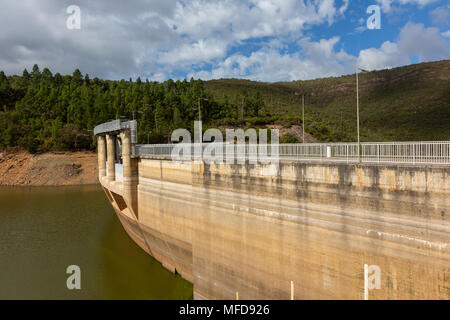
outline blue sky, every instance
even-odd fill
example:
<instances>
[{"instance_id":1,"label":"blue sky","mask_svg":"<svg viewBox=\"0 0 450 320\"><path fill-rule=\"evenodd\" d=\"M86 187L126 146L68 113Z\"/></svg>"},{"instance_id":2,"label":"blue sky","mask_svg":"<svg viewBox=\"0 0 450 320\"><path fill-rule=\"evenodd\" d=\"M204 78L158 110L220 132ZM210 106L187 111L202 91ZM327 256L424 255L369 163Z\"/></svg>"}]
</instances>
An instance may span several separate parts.
<instances>
[{"instance_id":1,"label":"blue sky","mask_svg":"<svg viewBox=\"0 0 450 320\"><path fill-rule=\"evenodd\" d=\"M394 42L397 38L401 29L409 22L416 23L422 23L426 27L439 27L446 31L450 26L448 22L450 10L449 12L450 7L445 5L446 1L436 1L422 7L414 3L401 5L395 5L387 12L382 10L381 15L381 29L377 30L369 30L365 29L364 32L354 32L360 26L365 26L369 14L364 15L367 5L366 1L350 2L347 16L336 23L336 28L325 28L325 30L316 31L323 37L331 37L333 33L340 34L342 38L342 44L350 55L358 55L360 50L372 47L378 48L386 41L390 41ZM447 12L447 22L433 23L432 18L432 12L439 9ZM377 4L381 7L380 3L373 1L373 3ZM319 29L324 28L320 25Z\"/></svg>"},{"instance_id":2,"label":"blue sky","mask_svg":"<svg viewBox=\"0 0 450 320\"><path fill-rule=\"evenodd\" d=\"M0 4L3 9L0 13L0 68L10 74L20 74L24 68L31 68L34 63L49 67L53 72L70 73L76 68L91 75L110 79L145 78L161 81L171 78L180 79L193 77L205 79L228 78L242 78L264 81L281 81L302 80L353 73L357 64L367 69L383 69L419 62L450 59L450 6L447 0L373 0L369 1L343 0L137 0L126 2L117 0L101 1L74 0L68 1L37 0L19 1L0 0ZM370 5L379 5L381 12L381 30L367 30L366 22L370 15L366 11ZM66 9L73 3L80 9L79 21L80 29L67 28L67 21L75 16Z\"/></svg>"}]
</instances>

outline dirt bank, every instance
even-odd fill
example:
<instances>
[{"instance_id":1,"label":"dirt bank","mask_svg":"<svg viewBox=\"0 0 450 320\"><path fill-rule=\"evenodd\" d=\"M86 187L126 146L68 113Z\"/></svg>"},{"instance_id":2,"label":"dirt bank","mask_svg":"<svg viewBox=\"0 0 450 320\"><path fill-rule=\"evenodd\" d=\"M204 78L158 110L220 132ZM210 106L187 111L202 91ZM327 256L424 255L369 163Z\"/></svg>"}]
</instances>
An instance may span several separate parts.
<instances>
[{"instance_id":1,"label":"dirt bank","mask_svg":"<svg viewBox=\"0 0 450 320\"><path fill-rule=\"evenodd\" d=\"M73 185L98 184L97 154L93 152L55 152L33 155L23 151L13 152L15 153L0 152L0 185L35 186L58 186Z\"/></svg>"},{"instance_id":2,"label":"dirt bank","mask_svg":"<svg viewBox=\"0 0 450 320\"><path fill-rule=\"evenodd\" d=\"M261 126L254 126L255 130L256 128L263 129L278 129L280 138L282 138L284 135L289 134L295 137L300 141L304 140L303 139L303 130L302 126L294 125L288 128L284 127L280 125L263 125ZM316 143L321 142L318 140L313 136L307 132L305 132L305 143ZM223 131L223 132L227 129L242 129L241 127L233 126L219 126L219 129ZM224 139L226 138L224 135Z\"/></svg>"}]
</instances>

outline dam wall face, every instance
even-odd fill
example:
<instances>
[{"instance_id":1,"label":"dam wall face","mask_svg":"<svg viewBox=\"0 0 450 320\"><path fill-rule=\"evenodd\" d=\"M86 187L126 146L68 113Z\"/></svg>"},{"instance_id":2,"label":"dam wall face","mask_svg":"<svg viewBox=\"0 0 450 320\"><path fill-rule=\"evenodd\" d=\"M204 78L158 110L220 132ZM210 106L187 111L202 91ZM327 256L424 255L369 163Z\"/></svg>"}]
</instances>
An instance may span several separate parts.
<instances>
[{"instance_id":1,"label":"dam wall face","mask_svg":"<svg viewBox=\"0 0 450 320\"><path fill-rule=\"evenodd\" d=\"M132 171L138 179L124 176L125 181L135 181L136 188L122 186L103 177L99 180L128 234L145 250L161 262L166 268L179 273L194 284L194 299L345 299L364 299L364 265L378 266L380 270L380 289L369 291L369 299L450 299L450 171L449 167L355 164L312 162L283 162L278 165L208 165L202 162L173 162L169 160L138 158Z\"/></svg>"}]
</instances>

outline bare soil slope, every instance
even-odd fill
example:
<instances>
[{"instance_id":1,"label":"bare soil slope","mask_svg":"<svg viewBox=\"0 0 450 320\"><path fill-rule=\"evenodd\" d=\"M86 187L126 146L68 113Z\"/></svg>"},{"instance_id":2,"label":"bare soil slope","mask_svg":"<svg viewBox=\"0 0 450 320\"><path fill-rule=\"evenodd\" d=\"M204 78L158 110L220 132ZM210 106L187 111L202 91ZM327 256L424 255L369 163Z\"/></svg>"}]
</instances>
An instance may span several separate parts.
<instances>
[{"instance_id":1,"label":"bare soil slope","mask_svg":"<svg viewBox=\"0 0 450 320\"><path fill-rule=\"evenodd\" d=\"M55 152L32 155L24 151L8 153L0 153L0 185L42 186L55 186L74 185L97 184L98 180L97 155L93 152Z\"/></svg>"}]
</instances>

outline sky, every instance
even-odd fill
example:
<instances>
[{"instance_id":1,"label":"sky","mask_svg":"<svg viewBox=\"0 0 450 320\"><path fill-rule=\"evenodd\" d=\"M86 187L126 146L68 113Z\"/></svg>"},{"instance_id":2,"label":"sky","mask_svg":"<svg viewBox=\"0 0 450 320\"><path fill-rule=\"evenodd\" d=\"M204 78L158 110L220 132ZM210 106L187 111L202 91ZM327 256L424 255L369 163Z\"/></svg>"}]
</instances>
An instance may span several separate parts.
<instances>
[{"instance_id":1,"label":"sky","mask_svg":"<svg viewBox=\"0 0 450 320\"><path fill-rule=\"evenodd\" d=\"M26 67L29 71L36 62L41 68L48 67L53 73L70 74L77 68L90 76L114 80L136 78L163 81L170 79L202 79L239 78L269 82L303 80L354 73L357 66L369 70L391 68L414 63L450 59L450 5L448 0L194 0L77 0L0 0L0 69L9 75L21 74ZM380 29L368 29L367 21L374 12L366 13L370 5L380 6ZM79 11L67 10L72 5L78 6Z\"/></svg>"}]
</instances>

